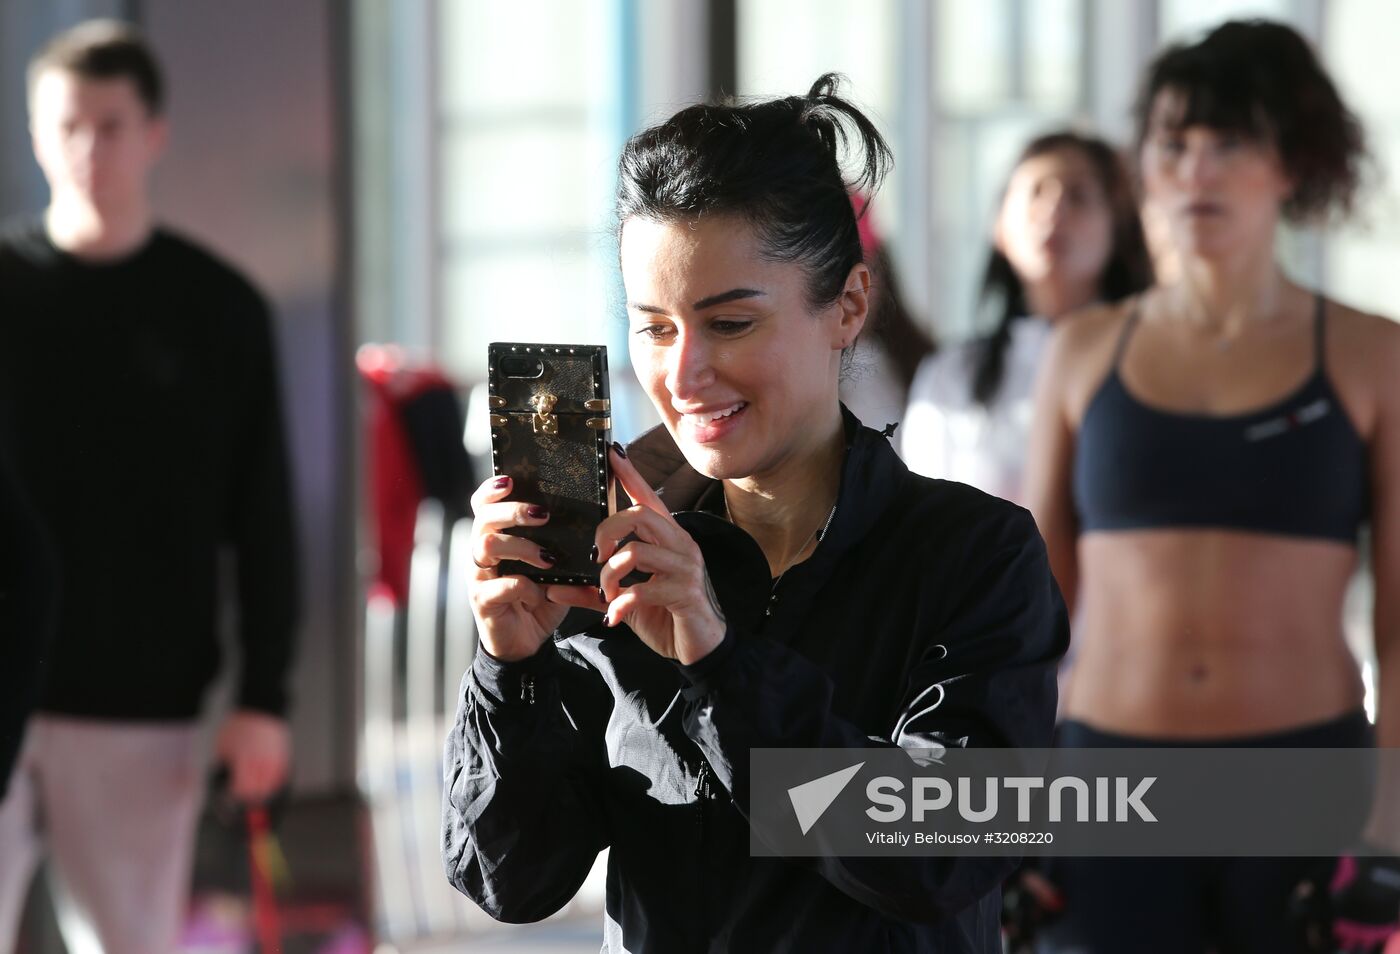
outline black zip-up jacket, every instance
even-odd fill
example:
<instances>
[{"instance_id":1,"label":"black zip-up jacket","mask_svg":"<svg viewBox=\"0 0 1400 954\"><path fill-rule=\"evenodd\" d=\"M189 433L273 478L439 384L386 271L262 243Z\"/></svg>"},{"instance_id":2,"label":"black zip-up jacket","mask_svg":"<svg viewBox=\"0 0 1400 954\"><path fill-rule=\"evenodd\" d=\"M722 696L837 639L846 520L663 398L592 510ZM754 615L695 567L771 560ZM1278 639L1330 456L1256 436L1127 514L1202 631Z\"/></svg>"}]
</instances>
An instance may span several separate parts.
<instances>
[{"instance_id":1,"label":"black zip-up jacket","mask_svg":"<svg viewBox=\"0 0 1400 954\"><path fill-rule=\"evenodd\" d=\"M444 861L450 881L499 921L530 923L556 912L574 896L602 848L609 848L604 951L637 954L696 952L999 952L999 884L1015 867L1015 858L932 857L782 859L750 856L748 755L751 747L1049 747L1056 703L1055 670L1069 638L1066 615L1033 520L1025 510L964 485L912 475L881 436L846 413L848 447L834 519L813 556L781 577L770 618L763 617L771 582L762 551L745 532L703 511L720 486L689 468L664 429L648 432L628 453L699 544L728 621L721 646L691 667L658 656L624 627L605 631L596 614L573 614L535 656L509 664L480 651L463 682L456 722L446 743Z\"/></svg>"}]
</instances>

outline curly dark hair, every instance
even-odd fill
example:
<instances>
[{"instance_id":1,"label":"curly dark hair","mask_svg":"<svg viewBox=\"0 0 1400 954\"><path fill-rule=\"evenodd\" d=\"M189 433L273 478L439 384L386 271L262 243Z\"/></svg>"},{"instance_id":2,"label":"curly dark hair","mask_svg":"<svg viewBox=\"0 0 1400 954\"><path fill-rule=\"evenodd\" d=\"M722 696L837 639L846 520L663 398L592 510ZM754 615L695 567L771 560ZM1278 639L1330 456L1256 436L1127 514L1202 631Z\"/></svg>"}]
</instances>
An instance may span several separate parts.
<instances>
[{"instance_id":1,"label":"curly dark hair","mask_svg":"<svg viewBox=\"0 0 1400 954\"><path fill-rule=\"evenodd\" d=\"M1148 136L1160 94L1166 92L1180 98L1172 115L1165 120L1174 130L1196 125L1234 132L1256 141L1272 143L1277 149L1285 170L1297 185L1281 209L1287 220L1297 223L1320 219L1334 213L1343 218L1352 212L1368 156L1362 124L1344 102L1309 44L1292 27L1272 21L1248 20L1226 22L1195 43L1173 45L1161 53L1149 68L1135 108L1139 150Z\"/></svg>"}]
</instances>

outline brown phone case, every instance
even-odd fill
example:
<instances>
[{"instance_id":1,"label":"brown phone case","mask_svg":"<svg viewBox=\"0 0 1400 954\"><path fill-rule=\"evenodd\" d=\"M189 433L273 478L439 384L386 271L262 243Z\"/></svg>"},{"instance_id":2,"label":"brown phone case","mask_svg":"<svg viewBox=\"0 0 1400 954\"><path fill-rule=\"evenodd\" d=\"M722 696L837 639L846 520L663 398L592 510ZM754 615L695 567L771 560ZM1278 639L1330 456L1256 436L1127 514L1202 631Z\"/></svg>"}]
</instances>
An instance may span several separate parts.
<instances>
[{"instance_id":1,"label":"brown phone case","mask_svg":"<svg viewBox=\"0 0 1400 954\"><path fill-rule=\"evenodd\" d=\"M551 516L544 526L507 528L504 532L529 538L554 554L557 562L548 571L517 561L502 561L501 574L519 574L542 583L598 585L600 568L591 557L595 529L608 515L608 450L611 440L611 411L605 346L493 343L488 346L488 376L493 472L512 477L511 500L545 505Z\"/></svg>"}]
</instances>

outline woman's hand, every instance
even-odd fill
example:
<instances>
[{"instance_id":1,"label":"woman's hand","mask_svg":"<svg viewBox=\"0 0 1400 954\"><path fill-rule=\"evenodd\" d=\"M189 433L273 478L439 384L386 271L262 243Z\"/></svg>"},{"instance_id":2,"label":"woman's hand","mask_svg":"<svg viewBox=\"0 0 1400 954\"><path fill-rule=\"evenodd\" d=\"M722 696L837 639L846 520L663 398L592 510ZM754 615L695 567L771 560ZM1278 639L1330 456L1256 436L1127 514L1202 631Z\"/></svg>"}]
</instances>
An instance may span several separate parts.
<instances>
[{"instance_id":1,"label":"woman's hand","mask_svg":"<svg viewBox=\"0 0 1400 954\"><path fill-rule=\"evenodd\" d=\"M478 487L471 500L474 519L469 551L473 565L468 590L482 645L492 656L508 662L531 657L559 626L567 612L567 606L549 601L543 586L521 575L500 575L496 568L502 560L518 560L546 570L554 564L550 555L537 544L525 538L499 532L510 526L540 526L548 521L549 514L544 506L503 500L511 492L511 478L503 476L490 479Z\"/></svg>"},{"instance_id":2,"label":"woman's hand","mask_svg":"<svg viewBox=\"0 0 1400 954\"><path fill-rule=\"evenodd\" d=\"M605 609L607 626L625 623L656 653L684 664L697 662L720 644L726 629L725 620L707 573L699 547L625 457L612 450L610 454L613 474L636 505L607 518L597 529L595 537L599 560L604 563L601 575L602 600L595 592L577 587L550 586L548 599L596 610ZM634 570L652 574L648 580L623 587L619 582Z\"/></svg>"}]
</instances>

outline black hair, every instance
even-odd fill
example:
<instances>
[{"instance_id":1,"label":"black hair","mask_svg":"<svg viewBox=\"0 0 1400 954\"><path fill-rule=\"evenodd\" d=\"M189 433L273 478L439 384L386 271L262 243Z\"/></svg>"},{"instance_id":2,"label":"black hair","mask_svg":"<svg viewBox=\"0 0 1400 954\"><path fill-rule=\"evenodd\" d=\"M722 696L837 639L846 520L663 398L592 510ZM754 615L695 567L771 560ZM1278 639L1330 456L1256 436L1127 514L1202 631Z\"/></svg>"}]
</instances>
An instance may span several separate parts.
<instances>
[{"instance_id":1,"label":"black hair","mask_svg":"<svg viewBox=\"0 0 1400 954\"><path fill-rule=\"evenodd\" d=\"M840 76L828 72L817 79L806 95L751 102L693 105L628 140L620 158L616 208L618 228L634 217L668 221L692 219L703 214L740 215L755 228L764 255L774 261L801 263L808 271L808 299L815 308L837 300L853 267L863 260L856 219L849 195L854 188L872 195L893 164L888 146L874 125L861 111L839 95ZM841 151L857 145L861 156L858 174L849 182L842 173Z\"/></svg>"},{"instance_id":2,"label":"black hair","mask_svg":"<svg viewBox=\"0 0 1400 954\"><path fill-rule=\"evenodd\" d=\"M1352 210L1367 155L1363 125L1345 104L1306 40L1288 25L1264 20L1228 21L1195 43L1170 46L1150 66L1135 108L1139 150L1148 136L1159 94L1168 92L1180 97L1177 112L1167 120L1174 130L1199 124L1273 144L1296 188L1283 205L1283 215L1293 222L1305 222L1334 211L1346 215Z\"/></svg>"},{"instance_id":3,"label":"black hair","mask_svg":"<svg viewBox=\"0 0 1400 954\"><path fill-rule=\"evenodd\" d=\"M102 80L125 78L131 80L148 114L153 116L161 114L164 108L164 86L162 73L149 43L137 29L121 21L100 19L85 21L54 36L34 55L27 66L27 82L31 98L40 75L51 70L67 72L85 79Z\"/></svg>"},{"instance_id":4,"label":"black hair","mask_svg":"<svg viewBox=\"0 0 1400 954\"><path fill-rule=\"evenodd\" d=\"M1062 151L1076 150L1088 159L1109 204L1113 226L1110 254L1098 281L1099 298L1111 302L1148 288L1154 276L1133 190L1126 168L1115 150L1102 139L1065 130L1040 135L1025 146L1012 167L1012 171L1033 158ZM982 305L996 313L993 333L977 341L971 351L973 399L984 406L990 405L1001 388L1005 371L1005 360L1014 323L1027 315L1028 308L1022 283L1008 258L994 245L989 253L980 292Z\"/></svg>"}]
</instances>

